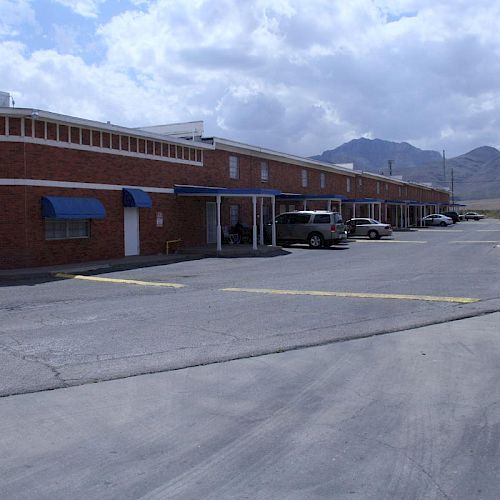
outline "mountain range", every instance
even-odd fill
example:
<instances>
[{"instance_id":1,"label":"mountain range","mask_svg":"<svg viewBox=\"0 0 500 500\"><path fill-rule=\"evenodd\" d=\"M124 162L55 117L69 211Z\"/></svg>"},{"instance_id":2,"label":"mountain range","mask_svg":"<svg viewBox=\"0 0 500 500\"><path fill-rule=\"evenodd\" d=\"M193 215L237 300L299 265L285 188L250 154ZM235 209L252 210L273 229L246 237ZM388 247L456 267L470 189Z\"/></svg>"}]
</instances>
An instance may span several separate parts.
<instances>
[{"instance_id":1,"label":"mountain range","mask_svg":"<svg viewBox=\"0 0 500 500\"><path fill-rule=\"evenodd\" d=\"M353 163L355 169L386 175L390 175L389 159L393 176L402 176L405 181L429 182L438 187L446 187L453 190L455 200L500 198L500 151L493 147L487 146L479 147L459 156L443 160L443 156L437 151L419 149L406 142L399 143L377 139L360 138L348 142L334 149L324 151L321 155L312 156L313 159L333 163Z\"/></svg>"}]
</instances>

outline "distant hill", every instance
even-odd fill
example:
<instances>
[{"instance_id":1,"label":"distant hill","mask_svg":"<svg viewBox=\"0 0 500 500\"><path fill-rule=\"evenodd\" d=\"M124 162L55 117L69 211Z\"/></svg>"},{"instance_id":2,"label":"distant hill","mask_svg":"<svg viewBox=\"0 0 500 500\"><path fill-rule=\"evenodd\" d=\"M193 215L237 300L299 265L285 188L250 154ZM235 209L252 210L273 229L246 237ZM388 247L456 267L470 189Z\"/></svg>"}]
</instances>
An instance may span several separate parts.
<instances>
[{"instance_id":1,"label":"distant hill","mask_svg":"<svg viewBox=\"0 0 500 500\"><path fill-rule=\"evenodd\" d=\"M430 182L437 186L451 188L451 172L453 168L454 192L456 200L496 198L500 197L500 151L490 146L482 146L457 157L445 160L445 180L443 174L443 162L441 154L436 151L419 149L406 142L398 143L376 139L372 140L363 138L353 140L334 149L325 151L320 155L311 157L318 160L334 163L354 163L355 170L361 170L389 175L388 160L393 160L392 175L402 175L405 180L421 182Z\"/></svg>"},{"instance_id":2,"label":"distant hill","mask_svg":"<svg viewBox=\"0 0 500 500\"><path fill-rule=\"evenodd\" d=\"M500 151L490 146L483 146L446 161L446 182L443 181L443 169L442 162L432 162L407 172L404 176L404 180L412 180L420 182L430 182L438 186L451 188L451 175L453 169L453 179L455 198L460 199L477 199L498 198L500 194Z\"/></svg>"},{"instance_id":3,"label":"distant hill","mask_svg":"<svg viewBox=\"0 0 500 500\"><path fill-rule=\"evenodd\" d=\"M321 155L314 156L311 158L332 163L354 163L354 169L388 174L388 160L393 160L393 175L403 175L406 170L410 168L431 162L441 160L441 156L439 152L419 149L406 142L398 143L377 139L372 139L361 138L353 140L338 147L336 149L324 151Z\"/></svg>"}]
</instances>

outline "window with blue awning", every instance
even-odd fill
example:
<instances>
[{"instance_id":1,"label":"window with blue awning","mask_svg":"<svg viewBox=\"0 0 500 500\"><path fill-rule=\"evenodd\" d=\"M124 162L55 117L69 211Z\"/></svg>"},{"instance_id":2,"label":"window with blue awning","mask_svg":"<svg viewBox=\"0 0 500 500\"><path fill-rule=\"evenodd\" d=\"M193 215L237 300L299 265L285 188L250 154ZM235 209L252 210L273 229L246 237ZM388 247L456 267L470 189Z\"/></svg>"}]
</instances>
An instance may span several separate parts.
<instances>
[{"instance_id":1,"label":"window with blue awning","mask_svg":"<svg viewBox=\"0 0 500 500\"><path fill-rule=\"evenodd\" d=\"M41 198L42 212L42 217L46 218L55 219L104 219L106 216L106 212L102 203L97 198L77 197L45 196Z\"/></svg>"},{"instance_id":2,"label":"window with blue awning","mask_svg":"<svg viewBox=\"0 0 500 500\"><path fill-rule=\"evenodd\" d=\"M123 188L123 206L125 207L148 208L152 208L152 201L149 195L144 191L140 189L134 188Z\"/></svg>"}]
</instances>

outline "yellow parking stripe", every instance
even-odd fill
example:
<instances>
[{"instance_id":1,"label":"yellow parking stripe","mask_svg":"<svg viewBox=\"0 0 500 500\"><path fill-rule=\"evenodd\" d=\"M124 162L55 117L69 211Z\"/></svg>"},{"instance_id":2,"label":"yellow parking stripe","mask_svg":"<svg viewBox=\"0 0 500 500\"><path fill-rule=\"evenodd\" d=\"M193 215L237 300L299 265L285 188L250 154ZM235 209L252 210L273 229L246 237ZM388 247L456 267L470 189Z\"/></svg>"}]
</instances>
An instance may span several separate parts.
<instances>
[{"instance_id":1,"label":"yellow parking stripe","mask_svg":"<svg viewBox=\"0 0 500 500\"><path fill-rule=\"evenodd\" d=\"M348 239L349 243L352 242L373 243L402 243L407 244L405 243L412 244L425 244L428 242L426 241L419 241L391 240L387 240L379 239L381 240L360 239Z\"/></svg>"},{"instance_id":2,"label":"yellow parking stripe","mask_svg":"<svg viewBox=\"0 0 500 500\"><path fill-rule=\"evenodd\" d=\"M472 303L481 301L477 298L455 297L420 295L392 294L370 293L339 292L335 291L311 291L289 290L264 289L244 288L225 288L221 291L232 292L239 292L265 294L288 295L305 295L330 297L359 298L388 299L425 301L438 302L465 303Z\"/></svg>"},{"instance_id":3,"label":"yellow parking stripe","mask_svg":"<svg viewBox=\"0 0 500 500\"><path fill-rule=\"evenodd\" d=\"M472 241L457 240L459 241L451 241L448 243L461 244L478 244L485 243L492 244L496 244L500 243L499 241L483 240L479 240L475 241L471 240Z\"/></svg>"},{"instance_id":4,"label":"yellow parking stripe","mask_svg":"<svg viewBox=\"0 0 500 500\"><path fill-rule=\"evenodd\" d=\"M162 287L179 288L185 287L187 285L172 283L154 282L126 279L105 278L101 277L80 275L76 275L64 273L56 273L55 276L60 278L73 279L92 281L112 283L137 285L146 286Z\"/></svg>"}]
</instances>

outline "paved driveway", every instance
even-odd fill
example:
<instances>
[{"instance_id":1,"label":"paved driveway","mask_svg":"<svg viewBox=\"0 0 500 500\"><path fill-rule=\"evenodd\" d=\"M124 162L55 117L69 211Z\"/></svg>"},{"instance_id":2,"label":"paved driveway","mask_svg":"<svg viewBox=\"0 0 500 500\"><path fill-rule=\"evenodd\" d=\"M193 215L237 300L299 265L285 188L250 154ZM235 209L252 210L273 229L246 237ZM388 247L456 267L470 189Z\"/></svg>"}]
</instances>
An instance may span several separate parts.
<instances>
[{"instance_id":1,"label":"paved driveway","mask_svg":"<svg viewBox=\"0 0 500 500\"><path fill-rule=\"evenodd\" d=\"M396 233L393 240L354 240L349 246L314 251L304 247L293 247L289 255L271 258L208 259L86 277L63 276L57 281L17 286L12 283L0 288L0 394L12 394L197 365L390 332L500 310L500 223L491 220L477 223L461 223L451 227Z\"/></svg>"}]
</instances>

